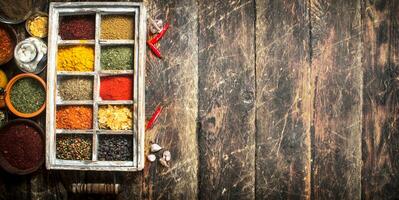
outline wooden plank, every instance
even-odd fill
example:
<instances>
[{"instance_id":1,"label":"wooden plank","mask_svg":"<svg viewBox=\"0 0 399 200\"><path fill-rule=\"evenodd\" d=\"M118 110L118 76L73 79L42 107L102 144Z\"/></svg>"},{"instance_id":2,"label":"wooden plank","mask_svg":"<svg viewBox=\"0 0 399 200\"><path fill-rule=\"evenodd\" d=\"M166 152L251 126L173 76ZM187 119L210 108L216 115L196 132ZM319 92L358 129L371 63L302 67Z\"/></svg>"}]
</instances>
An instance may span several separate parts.
<instances>
[{"instance_id":1,"label":"wooden plank","mask_svg":"<svg viewBox=\"0 0 399 200\"><path fill-rule=\"evenodd\" d=\"M147 7L153 18L158 14L159 19L170 22L170 27L163 38L159 41L159 48L164 58L160 59L154 56L152 52L148 50L147 63L146 90L146 115L148 120L155 110L155 107L159 104L163 106L163 110L158 120L153 129L146 131L146 147L148 152L150 141L155 142L171 152L172 158L169 168L162 167L158 160L153 163L147 163L144 172L145 181L144 190L144 197L150 199L194 199L197 197L198 183L197 179L198 163L198 150L196 130L196 124L198 105L197 95L198 91L198 66L197 9L198 11L196 0L171 0L167 1L157 0L146 1Z\"/></svg>"},{"instance_id":2,"label":"wooden plank","mask_svg":"<svg viewBox=\"0 0 399 200\"><path fill-rule=\"evenodd\" d=\"M199 199L254 199L255 195L255 58L254 43L255 35L254 31L255 9L254 1L250 0L233 1L213 0L199 1L199 108L199 146L200 152L199 179Z\"/></svg>"},{"instance_id":3,"label":"wooden plank","mask_svg":"<svg viewBox=\"0 0 399 200\"><path fill-rule=\"evenodd\" d=\"M397 109L399 104L398 93L399 36L399 2L395 0L379 1L370 1L362 0L363 36L364 45L363 62L364 77L363 112L363 120L362 153L363 157L362 184L362 199L397 199L399 196L399 158L398 118L399 110Z\"/></svg>"},{"instance_id":4,"label":"wooden plank","mask_svg":"<svg viewBox=\"0 0 399 200\"><path fill-rule=\"evenodd\" d=\"M256 2L256 82L257 86L256 117L257 132L256 137L256 197L260 199L310 199L310 193L310 125L313 109L313 92L310 87L310 49L308 0L290 1L269 0Z\"/></svg>"},{"instance_id":5,"label":"wooden plank","mask_svg":"<svg viewBox=\"0 0 399 200\"><path fill-rule=\"evenodd\" d=\"M311 61L315 84L314 116L313 123L314 127L312 149L313 157L312 170L313 174L312 183L312 196L316 199L360 199L361 187L361 166L362 92L361 45L361 33L360 0L351 1L343 0L332 1L324 0L310 0L312 56Z\"/></svg>"}]
</instances>

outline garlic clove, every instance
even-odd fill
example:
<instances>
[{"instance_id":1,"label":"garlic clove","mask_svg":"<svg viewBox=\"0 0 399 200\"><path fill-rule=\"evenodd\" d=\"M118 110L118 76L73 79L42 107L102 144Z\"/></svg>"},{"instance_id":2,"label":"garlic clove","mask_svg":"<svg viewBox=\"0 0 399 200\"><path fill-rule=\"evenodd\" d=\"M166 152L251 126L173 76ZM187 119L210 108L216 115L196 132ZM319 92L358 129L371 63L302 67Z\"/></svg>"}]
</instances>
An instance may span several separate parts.
<instances>
[{"instance_id":1,"label":"garlic clove","mask_svg":"<svg viewBox=\"0 0 399 200\"><path fill-rule=\"evenodd\" d=\"M165 160L166 161L170 161L171 159L171 152L167 150L163 152L163 157Z\"/></svg>"},{"instance_id":2,"label":"garlic clove","mask_svg":"<svg viewBox=\"0 0 399 200\"><path fill-rule=\"evenodd\" d=\"M163 148L162 147L155 143L153 144L151 144L151 152L154 153L159 151Z\"/></svg>"},{"instance_id":3,"label":"garlic clove","mask_svg":"<svg viewBox=\"0 0 399 200\"><path fill-rule=\"evenodd\" d=\"M147 157L147 158L150 162L154 162L156 160L156 156L153 154L149 154Z\"/></svg>"},{"instance_id":4,"label":"garlic clove","mask_svg":"<svg viewBox=\"0 0 399 200\"><path fill-rule=\"evenodd\" d=\"M167 168L169 168L169 166L167 162L164 158L160 158L159 160L161 165Z\"/></svg>"}]
</instances>

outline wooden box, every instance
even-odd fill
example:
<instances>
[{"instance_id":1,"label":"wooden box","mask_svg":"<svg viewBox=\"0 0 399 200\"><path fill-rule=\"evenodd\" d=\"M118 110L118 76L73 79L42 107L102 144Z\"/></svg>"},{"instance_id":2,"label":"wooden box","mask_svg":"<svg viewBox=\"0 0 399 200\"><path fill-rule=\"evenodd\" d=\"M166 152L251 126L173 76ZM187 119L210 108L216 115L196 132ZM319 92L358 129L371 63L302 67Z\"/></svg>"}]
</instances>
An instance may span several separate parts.
<instances>
[{"instance_id":1,"label":"wooden box","mask_svg":"<svg viewBox=\"0 0 399 200\"><path fill-rule=\"evenodd\" d=\"M144 123L145 119L144 112L145 91L144 80L146 41L146 9L142 3L124 2L73 2L69 3L51 3L49 14L48 58L47 77L46 134L46 169L90 170L113 171L135 171L143 169L144 165ZM57 55L59 47L72 45L87 45L93 48L94 52L94 70L89 72L69 71L57 71ZM132 130L104 130L99 128L97 119L99 107L103 105L127 105L132 108L133 115ZM92 15L95 22L95 36L93 40L62 40L59 34L60 18L67 16L78 16L80 15ZM92 129L83 130L65 129L57 129L56 122L56 114L58 109L65 105L73 106L84 105L92 108ZM102 100L99 93L102 76L128 75L132 77L133 87L133 100ZM132 70L102 70L100 61L102 48L110 45L131 45L134 53L134 58ZM127 15L132 17L134 22L134 36L132 39L118 40L101 39L101 19L107 15ZM93 80L93 100L75 100L69 101L61 99L58 94L58 85L60 80L65 77L83 77L83 76ZM91 144L91 160L69 160L57 158L57 139L63 137L69 137L73 135L80 137L89 138ZM101 139L115 136L128 137L131 142L132 160L103 160L98 158L98 152L100 147Z\"/></svg>"}]
</instances>

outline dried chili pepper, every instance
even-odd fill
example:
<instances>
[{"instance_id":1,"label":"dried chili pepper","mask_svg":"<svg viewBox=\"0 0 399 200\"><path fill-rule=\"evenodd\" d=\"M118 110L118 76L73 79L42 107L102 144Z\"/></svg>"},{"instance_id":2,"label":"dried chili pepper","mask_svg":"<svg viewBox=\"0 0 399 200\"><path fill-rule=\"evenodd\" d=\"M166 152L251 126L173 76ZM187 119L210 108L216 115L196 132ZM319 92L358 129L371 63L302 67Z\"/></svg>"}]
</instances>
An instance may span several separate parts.
<instances>
[{"instance_id":1,"label":"dried chili pepper","mask_svg":"<svg viewBox=\"0 0 399 200\"><path fill-rule=\"evenodd\" d=\"M162 58L161 54L159 50L159 49L156 48L155 45L164 35L168 29L169 27L169 23L166 23L159 34L158 34L148 41L147 40L147 44L151 50L157 57Z\"/></svg>"},{"instance_id":2,"label":"dried chili pepper","mask_svg":"<svg viewBox=\"0 0 399 200\"><path fill-rule=\"evenodd\" d=\"M163 108L161 107L163 106L157 106L157 107L154 113L147 124L146 129L146 130L151 129L154 123L155 123L159 116Z\"/></svg>"},{"instance_id":3,"label":"dried chili pepper","mask_svg":"<svg viewBox=\"0 0 399 200\"><path fill-rule=\"evenodd\" d=\"M169 23L166 23L159 34L158 34L150 40L150 43L155 44L162 38L168 29L169 27Z\"/></svg>"}]
</instances>

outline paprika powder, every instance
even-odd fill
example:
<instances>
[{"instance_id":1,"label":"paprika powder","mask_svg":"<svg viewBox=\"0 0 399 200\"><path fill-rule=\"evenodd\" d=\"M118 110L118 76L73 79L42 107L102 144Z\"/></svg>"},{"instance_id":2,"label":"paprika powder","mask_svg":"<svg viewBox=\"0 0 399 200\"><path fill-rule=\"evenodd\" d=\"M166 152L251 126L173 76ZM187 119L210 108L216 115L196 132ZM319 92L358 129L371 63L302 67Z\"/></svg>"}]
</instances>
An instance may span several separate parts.
<instances>
[{"instance_id":1,"label":"paprika powder","mask_svg":"<svg viewBox=\"0 0 399 200\"><path fill-rule=\"evenodd\" d=\"M105 77L101 78L100 85L100 97L104 100L132 100L133 92L133 85L132 78L128 76L107 76L109 77Z\"/></svg>"}]
</instances>

